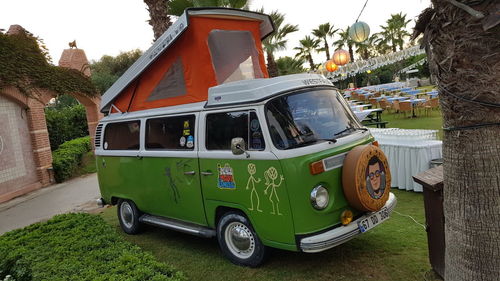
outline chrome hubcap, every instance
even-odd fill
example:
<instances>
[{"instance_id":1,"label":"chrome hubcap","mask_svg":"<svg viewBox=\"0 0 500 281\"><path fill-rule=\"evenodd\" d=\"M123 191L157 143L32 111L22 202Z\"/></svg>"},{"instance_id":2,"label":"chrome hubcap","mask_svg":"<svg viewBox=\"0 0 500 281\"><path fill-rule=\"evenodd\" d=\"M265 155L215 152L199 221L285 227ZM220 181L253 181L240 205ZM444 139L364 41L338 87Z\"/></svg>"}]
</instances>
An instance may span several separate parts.
<instances>
[{"instance_id":1,"label":"chrome hubcap","mask_svg":"<svg viewBox=\"0 0 500 281\"><path fill-rule=\"evenodd\" d=\"M134 221L133 212L132 208L128 202L123 202L120 207L120 212L123 224L128 228L131 228L133 225Z\"/></svg>"},{"instance_id":2,"label":"chrome hubcap","mask_svg":"<svg viewBox=\"0 0 500 281\"><path fill-rule=\"evenodd\" d=\"M233 222L228 225L225 231L225 239L227 243L228 247L232 254L240 258L248 258L254 253L255 249L255 242L254 237L251 231L247 226L242 223L238 222Z\"/></svg>"}]
</instances>

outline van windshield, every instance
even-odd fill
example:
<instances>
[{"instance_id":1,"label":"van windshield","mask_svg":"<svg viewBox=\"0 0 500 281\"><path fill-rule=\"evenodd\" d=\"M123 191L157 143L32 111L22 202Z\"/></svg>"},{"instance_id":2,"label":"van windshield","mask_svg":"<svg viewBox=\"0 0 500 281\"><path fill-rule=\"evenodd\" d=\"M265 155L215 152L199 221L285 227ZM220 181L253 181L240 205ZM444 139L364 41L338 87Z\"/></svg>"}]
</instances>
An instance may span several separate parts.
<instances>
[{"instance_id":1,"label":"van windshield","mask_svg":"<svg viewBox=\"0 0 500 281\"><path fill-rule=\"evenodd\" d=\"M352 133L361 126L352 114L347 104L343 99L338 92L332 89L321 89L319 90L310 90L305 92L293 93L275 98L268 102L266 106L266 115L271 137L274 144L278 149L288 149L310 145L322 141L335 141L335 139Z\"/></svg>"}]
</instances>

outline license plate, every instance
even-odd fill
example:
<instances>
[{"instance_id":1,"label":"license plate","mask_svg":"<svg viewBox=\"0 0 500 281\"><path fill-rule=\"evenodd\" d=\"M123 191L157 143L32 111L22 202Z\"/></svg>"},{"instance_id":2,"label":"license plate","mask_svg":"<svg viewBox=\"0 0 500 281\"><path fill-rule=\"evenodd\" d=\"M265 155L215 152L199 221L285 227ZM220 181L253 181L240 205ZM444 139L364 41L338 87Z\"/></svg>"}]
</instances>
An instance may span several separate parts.
<instances>
[{"instance_id":1,"label":"license plate","mask_svg":"<svg viewBox=\"0 0 500 281\"><path fill-rule=\"evenodd\" d=\"M378 211L378 212L374 213L369 216L358 222L358 227L362 234L363 233L371 229L385 220L389 218L389 213L386 207L385 207Z\"/></svg>"}]
</instances>

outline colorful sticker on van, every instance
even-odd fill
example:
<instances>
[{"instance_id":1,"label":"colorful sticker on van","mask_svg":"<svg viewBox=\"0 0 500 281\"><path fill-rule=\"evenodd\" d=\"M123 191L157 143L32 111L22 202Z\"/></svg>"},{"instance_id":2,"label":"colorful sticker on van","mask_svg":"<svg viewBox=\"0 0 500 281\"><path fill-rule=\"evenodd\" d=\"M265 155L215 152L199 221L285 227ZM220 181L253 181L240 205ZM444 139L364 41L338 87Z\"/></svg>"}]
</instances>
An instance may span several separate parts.
<instances>
[{"instance_id":1,"label":"colorful sticker on van","mask_svg":"<svg viewBox=\"0 0 500 281\"><path fill-rule=\"evenodd\" d=\"M218 175L218 188L225 189L235 189L236 187L236 183L235 185L233 170L227 162L224 166L223 166L219 164L217 165Z\"/></svg>"}]
</instances>

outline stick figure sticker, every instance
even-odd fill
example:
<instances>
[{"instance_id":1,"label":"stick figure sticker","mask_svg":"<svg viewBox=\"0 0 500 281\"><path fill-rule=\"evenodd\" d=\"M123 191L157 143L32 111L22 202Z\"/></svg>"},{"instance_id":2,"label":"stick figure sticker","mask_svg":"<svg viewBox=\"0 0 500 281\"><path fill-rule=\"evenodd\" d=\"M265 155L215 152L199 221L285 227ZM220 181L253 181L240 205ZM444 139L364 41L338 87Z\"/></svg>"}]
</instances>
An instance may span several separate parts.
<instances>
[{"instance_id":1,"label":"stick figure sticker","mask_svg":"<svg viewBox=\"0 0 500 281\"><path fill-rule=\"evenodd\" d=\"M275 184L279 174L275 167L270 167L269 169L264 172L265 180L266 180L265 185L267 186L265 190L264 189L264 194L268 195L268 190L270 187L271 191L269 195L269 200L272 204L273 210L271 214L283 215L279 210L279 202L280 200L276 189L282 184L284 179L283 175L280 175L280 179L279 183Z\"/></svg>"},{"instance_id":2,"label":"stick figure sticker","mask_svg":"<svg viewBox=\"0 0 500 281\"><path fill-rule=\"evenodd\" d=\"M259 208L260 202L259 195L256 189L255 184L260 183L261 179L259 178L256 179L254 176L256 173L256 168L255 164L251 163L249 163L247 167L248 172L250 176L249 177L247 183L246 190L251 189L250 196L251 208L247 209L252 211L252 210L256 209L259 213L263 211ZM254 206L254 198L256 202L256 206Z\"/></svg>"}]
</instances>

